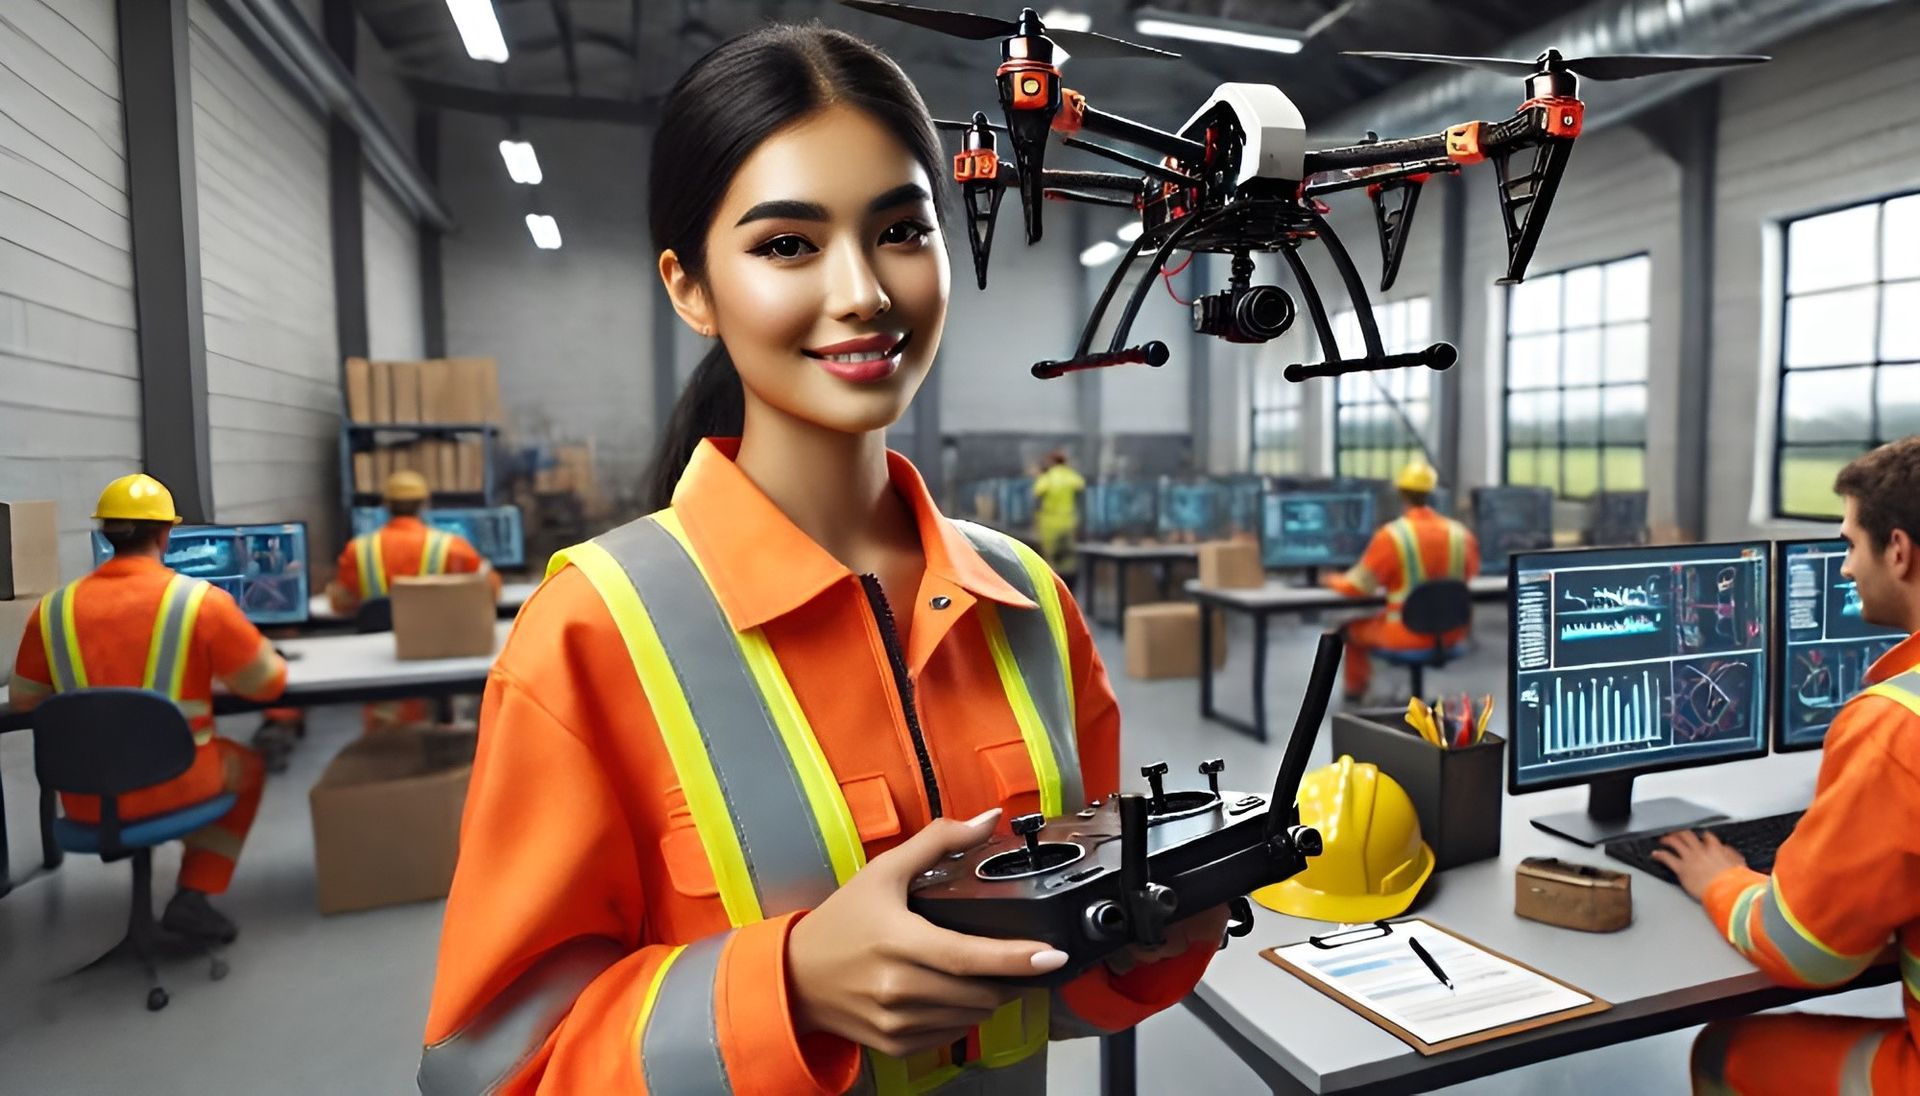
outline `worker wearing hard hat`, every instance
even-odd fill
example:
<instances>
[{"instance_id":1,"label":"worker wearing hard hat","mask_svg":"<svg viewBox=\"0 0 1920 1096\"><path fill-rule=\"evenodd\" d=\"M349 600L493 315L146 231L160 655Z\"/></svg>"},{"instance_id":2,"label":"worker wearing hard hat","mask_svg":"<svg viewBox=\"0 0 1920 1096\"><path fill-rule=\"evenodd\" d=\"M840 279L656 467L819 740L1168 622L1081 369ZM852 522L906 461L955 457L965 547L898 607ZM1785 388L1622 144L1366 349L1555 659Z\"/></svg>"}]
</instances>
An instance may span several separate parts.
<instances>
[{"instance_id":1,"label":"worker wearing hard hat","mask_svg":"<svg viewBox=\"0 0 1920 1096\"><path fill-rule=\"evenodd\" d=\"M1035 478L1032 490L1037 502L1035 528L1042 556L1057 572L1069 572L1075 569L1073 545L1078 532L1078 497L1085 487L1085 478L1071 466L1065 449L1056 449L1049 456L1046 469Z\"/></svg>"},{"instance_id":2,"label":"worker wearing hard hat","mask_svg":"<svg viewBox=\"0 0 1920 1096\"><path fill-rule=\"evenodd\" d=\"M137 687L162 691L184 711L198 748L191 767L177 778L118 797L121 817L128 820L168 813L226 794L237 796L233 808L210 825L187 836L177 891L163 913L162 926L178 934L222 942L233 940L238 930L207 898L225 892L262 796L263 770L259 756L239 743L215 736L211 702L215 678L236 695L261 700L277 697L285 687L286 665L228 592L168 569L162 561L173 526L181 521L169 491L153 477L137 473L112 481L101 495L94 516L115 553L90 574L45 597L30 617L16 658L10 697L16 710L29 710L51 694L92 687ZM92 824L101 816L97 796L61 795L67 817ZM162 679L158 666L177 667L170 679Z\"/></svg>"},{"instance_id":3,"label":"worker wearing hard hat","mask_svg":"<svg viewBox=\"0 0 1920 1096\"><path fill-rule=\"evenodd\" d=\"M1335 923L1357 924L1389 919L1407 911L1435 868L1435 855L1423 839L1416 811L1405 789L1370 763L1358 763L1344 755L1334 764L1311 772L1302 780L1297 798L1301 822L1321 833L1322 853L1309 859L1305 869L1288 880L1257 890L1252 897L1266 907L1294 916Z\"/></svg>"},{"instance_id":4,"label":"worker wearing hard hat","mask_svg":"<svg viewBox=\"0 0 1920 1096\"><path fill-rule=\"evenodd\" d=\"M416 471L395 471L385 483L384 500L391 519L380 530L354 537L337 560L336 578L327 591L335 612L351 616L365 603L388 597L391 577L400 576L487 572L497 598L501 582L472 544L460 535L428 526L421 518L431 495L426 479Z\"/></svg>"},{"instance_id":5,"label":"worker wearing hard hat","mask_svg":"<svg viewBox=\"0 0 1920 1096\"><path fill-rule=\"evenodd\" d=\"M1352 702L1363 698L1371 679L1370 649L1415 650L1432 648L1434 638L1412 632L1402 622L1401 609L1411 591L1426 580L1469 579L1479 573L1480 559L1476 538L1465 526L1430 509L1429 500L1438 483L1438 472L1423 459L1416 458L1402 469L1395 482L1403 504L1404 515L1377 530L1359 562L1345 573L1328 579L1328 586L1350 597L1386 595L1385 613L1348 623L1343 630L1347 643L1344 661L1345 695ZM1468 629L1462 628L1441 638L1449 649L1465 641Z\"/></svg>"}]
</instances>

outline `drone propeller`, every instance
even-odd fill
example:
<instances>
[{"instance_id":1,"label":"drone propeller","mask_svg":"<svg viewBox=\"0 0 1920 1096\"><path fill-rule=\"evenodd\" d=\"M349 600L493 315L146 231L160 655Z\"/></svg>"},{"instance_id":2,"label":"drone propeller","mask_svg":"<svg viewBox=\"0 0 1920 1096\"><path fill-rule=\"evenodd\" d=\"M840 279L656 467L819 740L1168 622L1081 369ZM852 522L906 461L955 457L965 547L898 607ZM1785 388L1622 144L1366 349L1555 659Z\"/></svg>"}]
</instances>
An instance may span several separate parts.
<instances>
[{"instance_id":1,"label":"drone propeller","mask_svg":"<svg viewBox=\"0 0 1920 1096\"><path fill-rule=\"evenodd\" d=\"M1683 55L1621 54L1563 59L1556 50L1548 50L1535 60L1381 51L1343 51L1345 55L1365 58L1436 63L1475 68L1493 73L1528 76L1544 71L1565 71L1596 80L1628 79L1693 69L1731 67L1763 63L1772 59L1762 55Z\"/></svg>"},{"instance_id":2,"label":"drone propeller","mask_svg":"<svg viewBox=\"0 0 1920 1096\"><path fill-rule=\"evenodd\" d=\"M1023 33L1021 20L1002 19L968 12L927 8L884 0L839 0L846 6L872 14L894 19L966 40L986 40L1012 37ZM1177 59L1179 54L1089 31L1049 30L1035 17L1032 24L1060 47L1077 58L1120 58Z\"/></svg>"},{"instance_id":3,"label":"drone propeller","mask_svg":"<svg viewBox=\"0 0 1920 1096\"><path fill-rule=\"evenodd\" d=\"M1003 133L1009 132L1005 125L988 121L981 115L977 114L975 121L964 121L945 119L933 119L933 123L937 129L953 131L969 131L981 127Z\"/></svg>"}]
</instances>

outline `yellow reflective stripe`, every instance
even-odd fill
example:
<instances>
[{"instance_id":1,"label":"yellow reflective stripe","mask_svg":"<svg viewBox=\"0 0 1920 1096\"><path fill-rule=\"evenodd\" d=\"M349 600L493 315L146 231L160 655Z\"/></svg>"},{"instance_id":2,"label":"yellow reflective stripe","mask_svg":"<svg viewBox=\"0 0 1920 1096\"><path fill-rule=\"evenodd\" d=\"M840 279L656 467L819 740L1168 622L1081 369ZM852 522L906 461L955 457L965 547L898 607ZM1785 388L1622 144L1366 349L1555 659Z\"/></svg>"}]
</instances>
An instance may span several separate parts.
<instances>
[{"instance_id":1,"label":"yellow reflective stripe","mask_svg":"<svg viewBox=\"0 0 1920 1096\"><path fill-rule=\"evenodd\" d=\"M1466 568L1465 555L1465 530L1456 522L1449 522L1447 527L1448 535L1448 567L1447 578L1459 578L1464 576Z\"/></svg>"},{"instance_id":2,"label":"yellow reflective stripe","mask_svg":"<svg viewBox=\"0 0 1920 1096\"><path fill-rule=\"evenodd\" d=\"M450 535L440 530L428 529L426 542L423 548L419 574L424 575L445 574L448 555L450 551L451 539Z\"/></svg>"},{"instance_id":3,"label":"yellow reflective stripe","mask_svg":"<svg viewBox=\"0 0 1920 1096\"><path fill-rule=\"evenodd\" d=\"M761 628L734 633L744 661L754 678L793 764L827 849L837 882L843 885L866 864L862 842L843 793L812 728ZM671 508L652 515L655 521L680 543L711 587L712 578Z\"/></svg>"},{"instance_id":4,"label":"yellow reflective stripe","mask_svg":"<svg viewBox=\"0 0 1920 1096\"><path fill-rule=\"evenodd\" d=\"M1052 568L1031 548L1017 538L1007 537L1008 543L1027 571L1039 596L1040 604L1054 639L1065 685L1068 707L1069 726L1077 728L1075 687L1064 613Z\"/></svg>"},{"instance_id":5,"label":"yellow reflective stripe","mask_svg":"<svg viewBox=\"0 0 1920 1096\"><path fill-rule=\"evenodd\" d=\"M161 655L167 643L167 617L175 592L177 584L185 580L183 575L175 574L169 581L162 595L154 624L151 631L149 648L141 680L143 689L157 689L155 679ZM176 653L175 664L182 660Z\"/></svg>"},{"instance_id":6,"label":"yellow reflective stripe","mask_svg":"<svg viewBox=\"0 0 1920 1096\"><path fill-rule=\"evenodd\" d=\"M589 541L556 554L548 573L569 562L588 578L607 607L623 639L673 763L730 922L738 927L764 918L728 808L687 699L672 668L648 611L617 561L602 547Z\"/></svg>"},{"instance_id":7,"label":"yellow reflective stripe","mask_svg":"<svg viewBox=\"0 0 1920 1096\"><path fill-rule=\"evenodd\" d=\"M1018 724L1039 783L1042 814L1050 819L1063 815L1060 773L1043 721L1032 699L1006 636L995 605L982 601L976 604L976 614L981 622L995 666Z\"/></svg>"},{"instance_id":8,"label":"yellow reflective stripe","mask_svg":"<svg viewBox=\"0 0 1920 1096\"><path fill-rule=\"evenodd\" d=\"M1863 695L1870 695L1882 697L1900 704L1916 715L1920 715L1920 696L1906 690L1889 681L1866 689Z\"/></svg>"},{"instance_id":9,"label":"yellow reflective stripe","mask_svg":"<svg viewBox=\"0 0 1920 1096\"><path fill-rule=\"evenodd\" d=\"M44 596L39 606L42 645L48 662L53 692L64 692L86 687L86 675L73 624L72 611L76 582Z\"/></svg>"},{"instance_id":10,"label":"yellow reflective stripe","mask_svg":"<svg viewBox=\"0 0 1920 1096\"><path fill-rule=\"evenodd\" d=\"M1403 518L1389 524L1388 530L1401 563L1402 573L1402 582L1396 593L1401 598L1424 578L1424 570L1416 532L1408 521Z\"/></svg>"},{"instance_id":11,"label":"yellow reflective stripe","mask_svg":"<svg viewBox=\"0 0 1920 1096\"><path fill-rule=\"evenodd\" d=\"M78 581L66 587L65 596L60 598L60 626L63 638L63 643L69 662L74 688L83 689L90 686L82 653L74 614Z\"/></svg>"},{"instance_id":12,"label":"yellow reflective stripe","mask_svg":"<svg viewBox=\"0 0 1920 1096\"><path fill-rule=\"evenodd\" d=\"M178 638L178 652L174 660L173 673L167 685L167 695L178 702L183 690L185 669L192 647L192 642L199 612L211 587L209 583L196 580L188 580L194 582L194 587L189 594L184 618Z\"/></svg>"},{"instance_id":13,"label":"yellow reflective stripe","mask_svg":"<svg viewBox=\"0 0 1920 1096\"><path fill-rule=\"evenodd\" d=\"M876 1096L916 1096L940 1088L962 1072L962 1067L943 1061L940 1051L928 1051L906 1059L896 1058L869 1049L867 1055L872 1071Z\"/></svg>"},{"instance_id":14,"label":"yellow reflective stripe","mask_svg":"<svg viewBox=\"0 0 1920 1096\"><path fill-rule=\"evenodd\" d=\"M1364 562L1355 565L1345 573L1345 580L1366 595L1372 595L1380 589L1380 580Z\"/></svg>"},{"instance_id":15,"label":"yellow reflective stripe","mask_svg":"<svg viewBox=\"0 0 1920 1096\"><path fill-rule=\"evenodd\" d=\"M1750 886L1738 896L1733 907L1728 929L1728 941L1743 954L1751 954L1753 947L1751 936L1750 920L1753 906L1767 888L1765 883L1757 883Z\"/></svg>"},{"instance_id":16,"label":"yellow reflective stripe","mask_svg":"<svg viewBox=\"0 0 1920 1096\"><path fill-rule=\"evenodd\" d=\"M981 1064L989 1068L998 1068L1014 1064L1027 1058L1041 1049L1049 1039L1050 992L1045 989L1026 991L1019 997L998 1009L981 1028Z\"/></svg>"},{"instance_id":17,"label":"yellow reflective stripe","mask_svg":"<svg viewBox=\"0 0 1920 1096\"><path fill-rule=\"evenodd\" d=\"M387 597L388 583L378 532L364 534L354 540L359 564L361 593L363 600Z\"/></svg>"},{"instance_id":18,"label":"yellow reflective stripe","mask_svg":"<svg viewBox=\"0 0 1920 1096\"><path fill-rule=\"evenodd\" d=\"M1920 955L1902 945L1899 949L1899 967L1906 990L1916 1001L1920 1001Z\"/></svg>"},{"instance_id":19,"label":"yellow reflective stripe","mask_svg":"<svg viewBox=\"0 0 1920 1096\"><path fill-rule=\"evenodd\" d=\"M635 1049L634 1062L639 1062L639 1052L647 1025L656 1004L668 970L681 956L687 948L683 945L671 948L651 978L645 991L630 1034L630 1045ZM555 560L567 554L570 549L556 554ZM559 569L550 565L550 571Z\"/></svg>"}]
</instances>

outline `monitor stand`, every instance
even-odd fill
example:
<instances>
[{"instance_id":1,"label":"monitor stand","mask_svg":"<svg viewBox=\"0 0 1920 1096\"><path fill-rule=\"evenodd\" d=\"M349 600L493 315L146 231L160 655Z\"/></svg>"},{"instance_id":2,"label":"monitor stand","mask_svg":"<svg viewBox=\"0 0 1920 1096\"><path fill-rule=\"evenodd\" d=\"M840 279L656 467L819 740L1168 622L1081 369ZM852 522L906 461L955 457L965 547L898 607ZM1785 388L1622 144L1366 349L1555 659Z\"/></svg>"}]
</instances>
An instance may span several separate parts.
<instances>
[{"instance_id":1,"label":"monitor stand","mask_svg":"<svg viewBox=\"0 0 1920 1096\"><path fill-rule=\"evenodd\" d=\"M1614 841L1692 827L1725 820L1726 816L1682 799L1662 798L1633 803L1632 798L1633 775L1595 779L1591 784L1589 804L1585 812L1569 811L1530 819L1534 827L1586 847L1594 847Z\"/></svg>"}]
</instances>

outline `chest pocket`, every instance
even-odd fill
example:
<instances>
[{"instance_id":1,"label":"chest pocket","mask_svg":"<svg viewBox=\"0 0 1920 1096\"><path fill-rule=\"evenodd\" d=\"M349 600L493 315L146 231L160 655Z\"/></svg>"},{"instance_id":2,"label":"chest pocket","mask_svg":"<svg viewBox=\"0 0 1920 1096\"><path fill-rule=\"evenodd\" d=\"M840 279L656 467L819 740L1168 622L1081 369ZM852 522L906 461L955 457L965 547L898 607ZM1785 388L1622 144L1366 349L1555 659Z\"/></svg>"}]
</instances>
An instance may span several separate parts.
<instances>
[{"instance_id":1,"label":"chest pocket","mask_svg":"<svg viewBox=\"0 0 1920 1096\"><path fill-rule=\"evenodd\" d=\"M682 789L677 784L667 791L668 814L667 828L660 841L661 854L675 891L689 898L718 898L717 882ZM898 836L903 827L884 774L875 773L839 780L839 786L863 846ZM1025 766L1024 746L1018 741L1009 744L1022 749L1018 759ZM1037 802L1037 786L1032 801ZM1032 783L1030 764L1027 769Z\"/></svg>"},{"instance_id":2,"label":"chest pocket","mask_svg":"<svg viewBox=\"0 0 1920 1096\"><path fill-rule=\"evenodd\" d=\"M1043 809L1039 778L1032 763L1027 741L1017 738L977 748L977 753L993 775L999 804L1007 817L1039 812Z\"/></svg>"}]
</instances>

